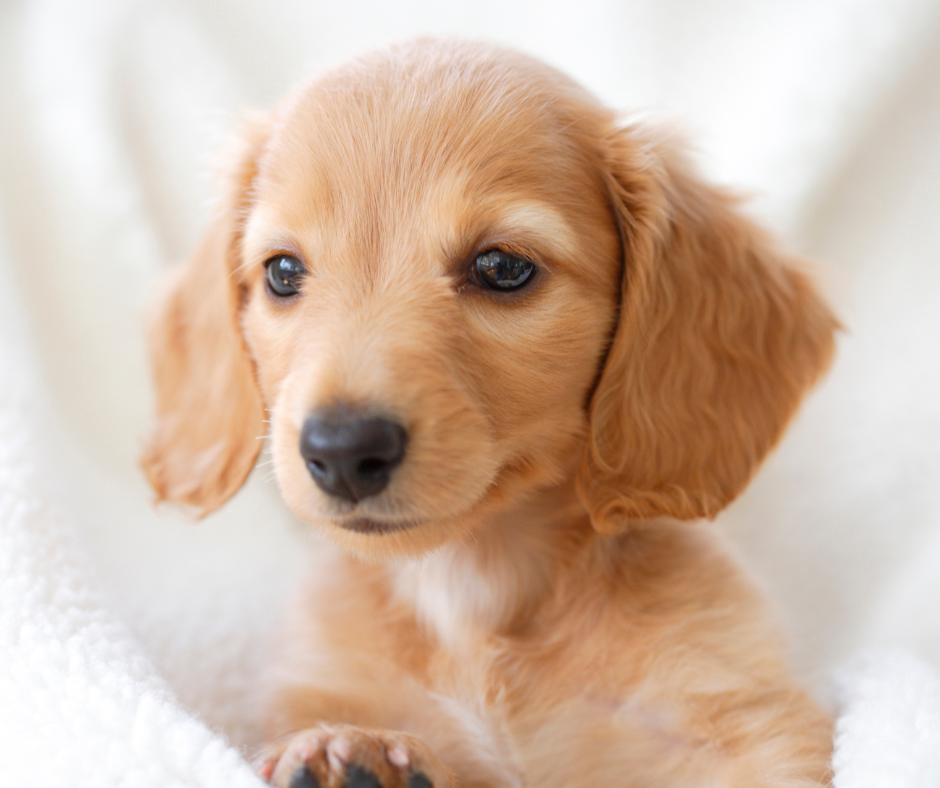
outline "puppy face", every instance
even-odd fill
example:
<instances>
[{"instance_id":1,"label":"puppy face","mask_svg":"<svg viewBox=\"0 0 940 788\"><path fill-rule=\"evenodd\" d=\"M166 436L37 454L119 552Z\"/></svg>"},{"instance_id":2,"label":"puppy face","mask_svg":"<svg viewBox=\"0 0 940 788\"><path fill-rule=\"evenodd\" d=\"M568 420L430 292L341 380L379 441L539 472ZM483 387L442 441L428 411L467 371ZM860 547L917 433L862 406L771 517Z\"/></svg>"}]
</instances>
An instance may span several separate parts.
<instances>
[{"instance_id":1,"label":"puppy face","mask_svg":"<svg viewBox=\"0 0 940 788\"><path fill-rule=\"evenodd\" d=\"M272 114L245 127L229 156L221 206L195 257L175 276L159 309L152 337L159 421L142 463L159 496L212 511L239 487L255 461L267 409L276 474L293 512L361 554L415 554L467 533L494 511L520 502L540 487L577 476L579 493L596 529L614 533L634 518L711 516L739 492L831 355L834 320L795 265L734 210L734 200L698 180L680 152L653 130L623 124L564 76L529 58L487 46L453 41L419 41L362 58L307 84Z\"/></svg>"},{"instance_id":2,"label":"puppy face","mask_svg":"<svg viewBox=\"0 0 940 788\"><path fill-rule=\"evenodd\" d=\"M593 131L577 113L577 103L559 92L557 83L520 83L479 64L457 77L430 68L420 58L395 64L359 63L307 85L282 111L260 158L241 244L242 329L270 415L274 464L286 501L300 518L321 525L357 549L427 548L472 527L478 517L536 487L572 474L587 423L585 405L613 326L620 282L620 245L599 165L581 138ZM313 413L380 418L401 426L406 437L404 453L384 488L357 501L321 489L299 449L303 427ZM300 264L296 295L280 296L270 287L266 262L284 255ZM503 273L514 264L526 281L501 291L480 275L494 260Z\"/></svg>"}]
</instances>

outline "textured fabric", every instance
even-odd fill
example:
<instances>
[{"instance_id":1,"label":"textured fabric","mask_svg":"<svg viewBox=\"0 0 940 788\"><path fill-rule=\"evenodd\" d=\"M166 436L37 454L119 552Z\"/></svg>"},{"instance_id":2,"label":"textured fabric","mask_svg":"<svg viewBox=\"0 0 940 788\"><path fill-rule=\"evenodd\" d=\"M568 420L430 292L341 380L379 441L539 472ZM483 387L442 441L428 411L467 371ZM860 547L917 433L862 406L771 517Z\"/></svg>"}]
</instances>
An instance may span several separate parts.
<instances>
[{"instance_id":1,"label":"textured fabric","mask_svg":"<svg viewBox=\"0 0 940 788\"><path fill-rule=\"evenodd\" d=\"M0 740L0 786L227 786L248 788L263 785L240 755L180 705L128 629L109 611L88 572L89 557L76 539L73 523L55 502L57 496L44 479L56 463L35 427L47 415L29 372L28 343L4 268L0 268L0 364L3 375L0 399Z\"/></svg>"},{"instance_id":2,"label":"textured fabric","mask_svg":"<svg viewBox=\"0 0 940 788\"><path fill-rule=\"evenodd\" d=\"M756 193L750 209L798 251L821 261L819 278L846 324L834 368L745 495L713 526L729 531L778 606L793 637L795 666L840 716L835 761L838 788L938 785L937 671L940 661L940 88L940 3L926 0L795 0L785 3L583 0L368 3L82 0L5 2L0 13L0 786L255 785L243 756L257 741L256 689L280 609L303 570L306 535L287 513L264 465L224 510L194 526L179 512L157 510L135 464L151 401L142 340L146 306L163 271L195 246L212 197L209 164L231 121L248 108L269 106L306 74L382 42L422 33L451 33L494 40L531 52L568 72L610 104L678 118L698 145L710 177Z\"/></svg>"},{"instance_id":3,"label":"textured fabric","mask_svg":"<svg viewBox=\"0 0 940 788\"><path fill-rule=\"evenodd\" d=\"M862 655L839 674L837 683L840 711L836 732L836 749L833 761L836 774L835 788L881 788L885 786L903 786L913 788L934 788L940 784L940 683L935 672L911 654L897 650Z\"/></svg>"}]
</instances>

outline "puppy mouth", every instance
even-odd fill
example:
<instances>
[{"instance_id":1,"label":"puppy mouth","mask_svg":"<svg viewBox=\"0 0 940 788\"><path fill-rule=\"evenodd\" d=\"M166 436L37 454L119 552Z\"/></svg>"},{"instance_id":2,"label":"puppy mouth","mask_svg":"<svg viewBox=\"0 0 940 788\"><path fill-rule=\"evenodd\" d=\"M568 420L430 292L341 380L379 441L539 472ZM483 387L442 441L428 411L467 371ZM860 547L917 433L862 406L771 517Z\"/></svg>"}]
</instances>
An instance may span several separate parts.
<instances>
[{"instance_id":1,"label":"puppy mouth","mask_svg":"<svg viewBox=\"0 0 940 788\"><path fill-rule=\"evenodd\" d=\"M419 525L419 521L415 520L391 521L383 521L359 517L338 521L336 524L344 529L363 534L386 534L410 529Z\"/></svg>"}]
</instances>

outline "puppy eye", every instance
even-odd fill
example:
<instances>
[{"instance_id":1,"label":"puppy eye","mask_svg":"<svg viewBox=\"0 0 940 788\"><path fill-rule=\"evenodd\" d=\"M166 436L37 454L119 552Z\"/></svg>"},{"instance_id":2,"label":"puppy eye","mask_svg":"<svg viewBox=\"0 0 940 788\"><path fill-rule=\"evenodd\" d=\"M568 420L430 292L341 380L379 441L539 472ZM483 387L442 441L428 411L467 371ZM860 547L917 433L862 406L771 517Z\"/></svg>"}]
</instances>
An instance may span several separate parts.
<instances>
[{"instance_id":1,"label":"puppy eye","mask_svg":"<svg viewBox=\"0 0 940 788\"><path fill-rule=\"evenodd\" d=\"M293 295L299 291L300 283L307 272L304 266L297 258L286 255L279 255L269 259L265 262L266 276L266 281L270 292L274 295L281 298Z\"/></svg>"},{"instance_id":2,"label":"puppy eye","mask_svg":"<svg viewBox=\"0 0 940 788\"><path fill-rule=\"evenodd\" d=\"M473 267L479 281L485 287L499 291L509 291L521 288L531 280L536 268L534 264L530 261L497 249L488 251L478 255L474 262Z\"/></svg>"}]
</instances>

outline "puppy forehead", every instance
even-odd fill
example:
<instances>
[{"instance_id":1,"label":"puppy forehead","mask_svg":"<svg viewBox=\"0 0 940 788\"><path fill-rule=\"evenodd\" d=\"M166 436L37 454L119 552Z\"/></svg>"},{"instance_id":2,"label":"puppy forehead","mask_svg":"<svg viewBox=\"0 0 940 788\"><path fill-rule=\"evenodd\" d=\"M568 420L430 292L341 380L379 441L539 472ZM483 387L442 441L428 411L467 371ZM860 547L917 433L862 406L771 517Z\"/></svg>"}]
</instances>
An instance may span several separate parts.
<instances>
[{"instance_id":1,"label":"puppy forehead","mask_svg":"<svg viewBox=\"0 0 940 788\"><path fill-rule=\"evenodd\" d=\"M459 62L438 52L424 58L355 63L310 83L281 108L276 129L263 156L255 185L256 201L273 214L271 221L295 232L342 234L345 239L370 248L415 224L431 222L456 234L474 232L481 223L494 225L492 229L534 229L566 254L574 254L571 227L591 218L584 214L596 209L603 189L595 157L586 140L596 139L600 108L568 80L543 66L507 53L470 51ZM459 244L462 239L438 239L434 242ZM584 195L593 193L594 205Z\"/></svg>"}]
</instances>

